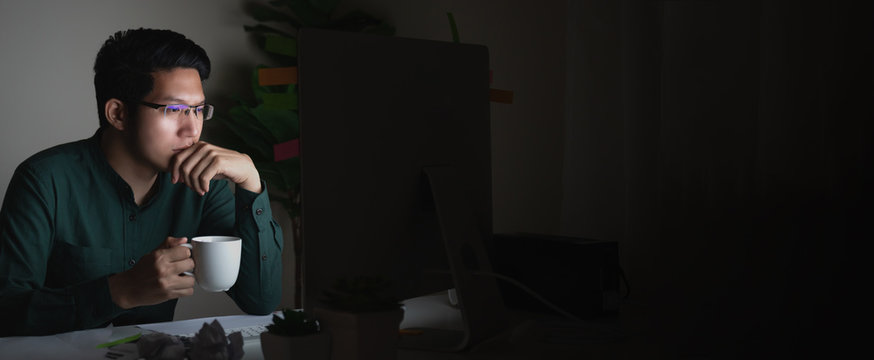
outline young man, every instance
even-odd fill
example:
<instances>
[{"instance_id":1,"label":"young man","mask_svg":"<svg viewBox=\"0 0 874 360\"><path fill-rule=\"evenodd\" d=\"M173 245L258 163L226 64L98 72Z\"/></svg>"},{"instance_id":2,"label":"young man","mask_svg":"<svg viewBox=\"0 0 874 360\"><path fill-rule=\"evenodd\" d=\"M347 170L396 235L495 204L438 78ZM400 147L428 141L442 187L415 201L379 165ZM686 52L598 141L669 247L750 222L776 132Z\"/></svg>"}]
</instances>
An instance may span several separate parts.
<instances>
[{"instance_id":1,"label":"young man","mask_svg":"<svg viewBox=\"0 0 874 360\"><path fill-rule=\"evenodd\" d=\"M94 70L100 127L92 138L50 148L27 159L15 171L0 211L0 335L42 335L104 326L166 321L172 320L177 298L193 294L194 278L179 274L195 267L188 248L179 245L196 235L235 235L244 239L238 281L227 293L245 313L265 314L275 309L280 299L282 233L272 218L266 188L249 156L200 141L203 122L211 117L214 108L205 103L202 83L210 74L210 62L204 50L180 34L166 30L137 29L119 32L108 39L97 54ZM236 183L234 193L226 182Z\"/></svg>"}]
</instances>

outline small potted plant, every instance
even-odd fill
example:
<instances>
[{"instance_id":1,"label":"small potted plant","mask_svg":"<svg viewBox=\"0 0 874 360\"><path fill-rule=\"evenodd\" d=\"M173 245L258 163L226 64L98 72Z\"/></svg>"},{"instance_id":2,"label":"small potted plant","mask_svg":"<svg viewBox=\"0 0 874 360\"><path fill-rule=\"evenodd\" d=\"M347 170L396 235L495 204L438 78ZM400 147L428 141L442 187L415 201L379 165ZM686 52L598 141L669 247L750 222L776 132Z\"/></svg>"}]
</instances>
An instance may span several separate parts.
<instances>
[{"instance_id":1,"label":"small potted plant","mask_svg":"<svg viewBox=\"0 0 874 360\"><path fill-rule=\"evenodd\" d=\"M331 339L329 334L320 331L319 322L309 318L305 312L288 309L282 309L282 318L274 313L273 324L267 326L268 331L261 333L260 338L263 356L267 360L281 359L286 360L292 358L322 360L330 360Z\"/></svg>"},{"instance_id":2,"label":"small potted plant","mask_svg":"<svg viewBox=\"0 0 874 360\"><path fill-rule=\"evenodd\" d=\"M332 342L332 360L359 360L374 359L389 360L397 358L397 345L399 338L399 326L404 314L400 302L385 293L390 289L389 281L376 277L357 277L350 279L340 279L335 282L332 291L326 291L321 306L313 309L325 331L331 334Z\"/></svg>"}]
</instances>

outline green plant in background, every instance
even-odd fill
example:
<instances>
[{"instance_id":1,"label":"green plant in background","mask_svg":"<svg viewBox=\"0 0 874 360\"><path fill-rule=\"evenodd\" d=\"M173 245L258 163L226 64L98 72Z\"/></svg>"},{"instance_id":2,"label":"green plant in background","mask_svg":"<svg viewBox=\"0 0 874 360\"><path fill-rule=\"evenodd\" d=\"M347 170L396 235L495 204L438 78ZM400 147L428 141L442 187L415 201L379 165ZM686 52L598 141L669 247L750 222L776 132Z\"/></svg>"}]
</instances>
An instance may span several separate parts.
<instances>
[{"instance_id":1,"label":"green plant in background","mask_svg":"<svg viewBox=\"0 0 874 360\"><path fill-rule=\"evenodd\" d=\"M267 326L268 331L273 334L283 336L303 336L318 333L320 329L317 321L313 320L303 311L297 311L290 309L282 309L283 318L274 313L273 317L273 324Z\"/></svg>"},{"instance_id":2,"label":"green plant in background","mask_svg":"<svg viewBox=\"0 0 874 360\"><path fill-rule=\"evenodd\" d=\"M357 313L368 312L375 312L393 310L400 308L401 304L396 298L386 294L391 289L391 283L383 278L377 277L360 276L348 279L342 278L337 280L334 284L331 290L324 291L324 297L321 301L328 307L335 310Z\"/></svg>"},{"instance_id":3,"label":"green plant in background","mask_svg":"<svg viewBox=\"0 0 874 360\"><path fill-rule=\"evenodd\" d=\"M298 28L307 27L390 35L394 35L394 27L361 11L354 11L338 16L334 14L339 0L274 0L266 3L246 2L246 13L257 21L257 25L244 27L245 31L252 34L258 46L266 52L274 63L269 66L260 65L253 69L251 86L253 98L245 99L239 96L235 98L236 104L228 113L217 114L216 121L219 125L211 130L211 138L216 144L249 154L275 198L281 202L295 223L295 237L299 237L297 218L299 214L300 168L299 158L294 154L299 136L298 103L298 88L296 82L279 85L262 85L258 75L263 68L287 68L296 71L297 59L297 46L296 35Z\"/></svg>"}]
</instances>

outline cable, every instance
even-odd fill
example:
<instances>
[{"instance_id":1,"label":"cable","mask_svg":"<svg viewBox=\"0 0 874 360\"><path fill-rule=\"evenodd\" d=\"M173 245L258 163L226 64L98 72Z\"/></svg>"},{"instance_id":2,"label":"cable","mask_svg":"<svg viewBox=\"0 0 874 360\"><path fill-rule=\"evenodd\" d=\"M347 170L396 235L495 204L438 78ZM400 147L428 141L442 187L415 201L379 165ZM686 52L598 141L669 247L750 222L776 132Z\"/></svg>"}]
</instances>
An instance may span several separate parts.
<instances>
[{"instance_id":1,"label":"cable","mask_svg":"<svg viewBox=\"0 0 874 360\"><path fill-rule=\"evenodd\" d=\"M627 300L629 298L631 290L629 281L628 280L624 271L621 267L617 267L620 275L625 285L626 291L626 292L623 298Z\"/></svg>"},{"instance_id":2,"label":"cable","mask_svg":"<svg viewBox=\"0 0 874 360\"><path fill-rule=\"evenodd\" d=\"M547 300L520 282L507 276L491 272L477 271L472 271L471 274L481 276L490 276L507 282L519 288L533 297L551 309L568 318L575 321L582 321L579 318L567 311L566 311ZM445 270L429 269L428 272L448 274L450 272Z\"/></svg>"},{"instance_id":3,"label":"cable","mask_svg":"<svg viewBox=\"0 0 874 360\"><path fill-rule=\"evenodd\" d=\"M473 271L472 274L490 276L504 281L516 286L538 300L551 309L572 320L579 321L581 320L571 313L564 310L550 302L520 282L507 276L491 272Z\"/></svg>"}]
</instances>

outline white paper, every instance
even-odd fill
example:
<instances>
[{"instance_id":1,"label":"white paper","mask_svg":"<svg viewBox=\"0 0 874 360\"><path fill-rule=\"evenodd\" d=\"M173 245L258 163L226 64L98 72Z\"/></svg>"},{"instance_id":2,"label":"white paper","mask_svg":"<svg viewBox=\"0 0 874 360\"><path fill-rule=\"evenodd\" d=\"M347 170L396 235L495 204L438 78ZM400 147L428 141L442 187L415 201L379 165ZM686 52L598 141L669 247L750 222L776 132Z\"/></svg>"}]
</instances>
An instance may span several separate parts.
<instances>
[{"instance_id":1,"label":"white paper","mask_svg":"<svg viewBox=\"0 0 874 360\"><path fill-rule=\"evenodd\" d=\"M227 330L258 325L265 325L272 324L272 314L260 316L250 315L241 315L225 316L210 318L203 318L170 322L147 324L138 325L139 328L163 333L171 335L184 335L193 334L200 330L204 323L211 323L214 319L219 321L223 329Z\"/></svg>"}]
</instances>

